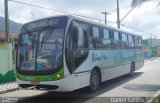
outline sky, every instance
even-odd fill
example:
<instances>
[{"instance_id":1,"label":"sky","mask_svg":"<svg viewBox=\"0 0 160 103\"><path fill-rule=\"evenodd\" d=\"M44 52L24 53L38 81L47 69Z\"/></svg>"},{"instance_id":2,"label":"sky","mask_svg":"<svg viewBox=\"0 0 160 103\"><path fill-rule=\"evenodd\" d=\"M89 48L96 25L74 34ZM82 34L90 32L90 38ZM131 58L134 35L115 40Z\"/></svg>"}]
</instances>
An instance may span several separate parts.
<instances>
[{"instance_id":1,"label":"sky","mask_svg":"<svg viewBox=\"0 0 160 103\"><path fill-rule=\"evenodd\" d=\"M107 16L107 21L110 21L115 22L117 21L116 4L116 0L16 0L18 1L32 4L54 9L64 11L69 13L78 14L91 17L98 18L104 20L104 14L101 13L105 11L106 11L110 14L108 15ZM139 7L135 8L121 23L131 27L139 29L144 31L146 32L135 31L137 30L130 29L127 27L121 26L121 29L141 35L144 39L149 38L150 38L152 33L152 38L159 38L160 40L160 18L159 20L160 15L158 15L158 10L156 7L157 3L155 2L148 2ZM30 6L21 4L11 1L9 1L9 18L14 21L20 23L24 24L25 23L34 20L50 16L63 15L65 15L62 13L53 11L35 7ZM121 19L131 10L131 6L132 0L119 0L120 8L120 19ZM0 16L4 17L4 0L0 0ZM114 23L110 23L108 22L107 25L117 28L117 25ZM97 22L104 23L104 21L92 20Z\"/></svg>"}]
</instances>

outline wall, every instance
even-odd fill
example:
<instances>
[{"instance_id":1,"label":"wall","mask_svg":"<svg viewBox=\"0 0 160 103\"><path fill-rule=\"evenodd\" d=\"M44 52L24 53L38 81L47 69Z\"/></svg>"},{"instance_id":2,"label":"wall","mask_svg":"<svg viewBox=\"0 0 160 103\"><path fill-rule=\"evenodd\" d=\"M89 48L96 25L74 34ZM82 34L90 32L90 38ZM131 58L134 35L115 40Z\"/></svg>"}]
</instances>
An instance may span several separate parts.
<instances>
[{"instance_id":1,"label":"wall","mask_svg":"<svg viewBox=\"0 0 160 103\"><path fill-rule=\"evenodd\" d=\"M157 52L157 48L155 47L150 47L151 55L151 57L156 57Z\"/></svg>"},{"instance_id":2,"label":"wall","mask_svg":"<svg viewBox=\"0 0 160 103\"><path fill-rule=\"evenodd\" d=\"M150 47L148 43L148 40L143 40L143 45L144 57L144 58L148 59L146 58L150 58L151 54L150 49Z\"/></svg>"},{"instance_id":3,"label":"wall","mask_svg":"<svg viewBox=\"0 0 160 103\"><path fill-rule=\"evenodd\" d=\"M2 83L12 81L14 80L14 76L13 65L12 50L12 44L10 43L0 43L0 83Z\"/></svg>"},{"instance_id":4,"label":"wall","mask_svg":"<svg viewBox=\"0 0 160 103\"><path fill-rule=\"evenodd\" d=\"M160 57L160 46L157 46L157 56Z\"/></svg>"}]
</instances>

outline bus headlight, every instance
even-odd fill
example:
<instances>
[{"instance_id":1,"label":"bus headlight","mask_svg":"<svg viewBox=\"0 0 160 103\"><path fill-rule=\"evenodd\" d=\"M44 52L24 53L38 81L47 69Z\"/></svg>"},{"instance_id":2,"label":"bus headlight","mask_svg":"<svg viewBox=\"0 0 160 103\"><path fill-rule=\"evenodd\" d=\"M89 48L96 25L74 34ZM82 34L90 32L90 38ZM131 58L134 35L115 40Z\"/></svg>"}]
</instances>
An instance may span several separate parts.
<instances>
[{"instance_id":1,"label":"bus headlight","mask_svg":"<svg viewBox=\"0 0 160 103\"><path fill-rule=\"evenodd\" d=\"M21 75L18 74L18 78L21 79Z\"/></svg>"},{"instance_id":2,"label":"bus headlight","mask_svg":"<svg viewBox=\"0 0 160 103\"><path fill-rule=\"evenodd\" d=\"M56 74L56 77L57 79L62 77L61 76L60 74Z\"/></svg>"}]
</instances>

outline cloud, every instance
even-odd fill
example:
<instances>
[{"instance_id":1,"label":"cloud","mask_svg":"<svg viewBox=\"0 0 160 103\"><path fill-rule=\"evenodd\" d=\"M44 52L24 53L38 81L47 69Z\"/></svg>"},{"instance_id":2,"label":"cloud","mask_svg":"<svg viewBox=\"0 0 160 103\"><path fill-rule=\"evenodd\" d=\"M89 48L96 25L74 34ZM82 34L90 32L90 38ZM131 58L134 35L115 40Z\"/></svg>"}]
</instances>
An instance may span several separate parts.
<instances>
[{"instance_id":1,"label":"cloud","mask_svg":"<svg viewBox=\"0 0 160 103\"><path fill-rule=\"evenodd\" d=\"M88 16L92 16L100 18L104 17L103 16L101 13L102 11L106 11L110 12L116 8L116 0L107 1L101 0L79 0L78 2L75 0L39 0L37 3L37 0L19 0L19 1L33 4L37 5L41 5L45 7L51 8L64 11L66 12L75 13ZM57 12L45 10L39 8L35 8L30 6L27 6L20 4L15 3L10 1L9 4L9 9L11 14L10 17L17 21L20 21L16 19L17 14L22 17L23 17L23 15L27 18L32 18L28 16L32 16L30 14L30 12L27 17L26 17L26 12L27 14L29 10L34 12L34 13L36 17L36 19L42 18L42 17L54 15L59 14L63 14ZM127 2L121 2L121 5L119 6L124 7L126 3ZM33 10L33 9L37 9L34 11ZM30 21L30 20L31 19L27 20ZM127 0L122 0L125 1ZM25 11L25 14L24 14L23 11L24 13ZM24 22L26 22L25 20ZM40 15L42 16L39 16Z\"/></svg>"},{"instance_id":2,"label":"cloud","mask_svg":"<svg viewBox=\"0 0 160 103\"><path fill-rule=\"evenodd\" d=\"M159 34L158 36L157 33L160 32L160 27L159 28L160 22L159 15L157 13L157 9L155 9L156 5L154 2L147 2L149 3L145 3L142 7L138 8L135 9L127 18L128 19L125 19L124 23L129 25L133 27L135 27L144 31L146 32L143 34L146 34L142 36L145 38L151 37L149 36L151 35L146 33L152 33L153 35L157 35L157 37L159 37L160 38ZM158 27L159 29L157 29Z\"/></svg>"},{"instance_id":3,"label":"cloud","mask_svg":"<svg viewBox=\"0 0 160 103\"><path fill-rule=\"evenodd\" d=\"M0 16L4 16L4 0L0 0Z\"/></svg>"},{"instance_id":4,"label":"cloud","mask_svg":"<svg viewBox=\"0 0 160 103\"><path fill-rule=\"evenodd\" d=\"M116 9L116 0L68 0L19 0L17 1L24 2L36 5L41 5L44 7L51 8L75 14L77 14L103 19L104 21L104 15L100 12L106 11L110 13L111 12ZM156 4L152 2L147 2L149 3L145 3L142 7L134 9L123 21L122 23L136 28L141 29L147 32L150 32L155 34L160 33L160 26L159 28L160 22L159 15L157 15L157 13L155 9ZM20 23L25 23L33 20L34 19L38 19L50 16L58 15L62 15L64 13L54 12L56 11L47 10L35 7L25 5L16 3L11 1L9 1L9 13L10 19ZM120 8L120 18L122 19L128 12L131 8L131 4L132 0L119 0ZM113 13L107 16L107 20L110 21L116 22L117 20L117 15L115 10ZM0 0L0 16L4 16L4 0ZM127 28L123 27L121 28L129 31L138 33L137 31ZM113 23L109 23L107 24L112 26L117 27L117 25ZM140 35L143 35L146 39L149 35L144 35L146 33L140 33ZM102 20L101 23L103 23Z\"/></svg>"}]
</instances>

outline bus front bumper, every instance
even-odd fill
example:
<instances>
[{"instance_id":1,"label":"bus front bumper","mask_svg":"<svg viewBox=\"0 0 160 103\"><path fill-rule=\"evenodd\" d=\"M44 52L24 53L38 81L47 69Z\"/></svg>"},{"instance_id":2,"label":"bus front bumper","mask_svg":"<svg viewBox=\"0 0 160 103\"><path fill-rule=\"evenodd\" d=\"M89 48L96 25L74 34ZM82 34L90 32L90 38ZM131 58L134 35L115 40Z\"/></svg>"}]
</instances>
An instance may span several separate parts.
<instances>
[{"instance_id":1,"label":"bus front bumper","mask_svg":"<svg viewBox=\"0 0 160 103\"><path fill-rule=\"evenodd\" d=\"M38 84L35 83L34 85L33 82L29 81L23 81L19 79L17 79L17 83L19 87L19 88L26 89L32 89L36 90L34 89L40 90L55 91L60 91L58 92L64 91L62 92L67 91L72 91L77 89L80 88L80 84L79 79L78 77L74 77L74 75L69 75L71 76L68 76L62 79L54 81L45 81L37 82Z\"/></svg>"}]
</instances>

